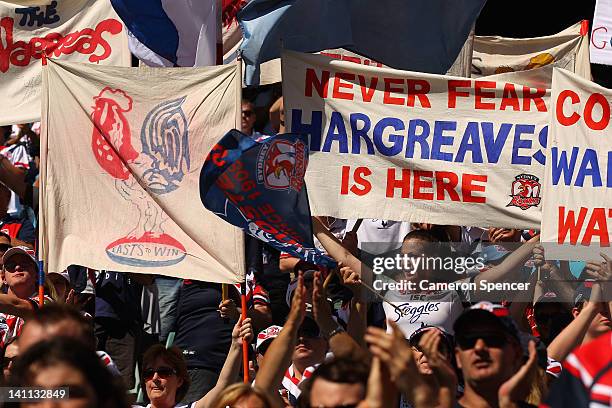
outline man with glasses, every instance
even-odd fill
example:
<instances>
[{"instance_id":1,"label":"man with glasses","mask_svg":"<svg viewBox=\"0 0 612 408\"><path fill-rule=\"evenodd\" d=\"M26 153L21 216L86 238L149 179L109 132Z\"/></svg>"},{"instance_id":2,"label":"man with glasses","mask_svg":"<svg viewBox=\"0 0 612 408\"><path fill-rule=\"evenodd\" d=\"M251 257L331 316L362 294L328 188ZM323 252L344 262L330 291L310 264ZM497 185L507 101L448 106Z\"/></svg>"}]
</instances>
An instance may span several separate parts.
<instances>
[{"instance_id":1,"label":"man with glasses","mask_svg":"<svg viewBox=\"0 0 612 408\"><path fill-rule=\"evenodd\" d=\"M465 391L462 397L458 400L457 407L498 407L498 392L502 385L516 374L524 362L522 349L518 330L507 308L487 302L480 302L465 311L454 323L455 338L456 342L455 354L458 367L462 371L465 383ZM533 405L522 402L516 402L518 407L528 407Z\"/></svg>"},{"instance_id":2,"label":"man with glasses","mask_svg":"<svg viewBox=\"0 0 612 408\"><path fill-rule=\"evenodd\" d=\"M254 131L254 127L256 120L255 107L253 103L249 100L243 99L241 106L241 131L247 135L251 136L256 138L262 135Z\"/></svg>"}]
</instances>

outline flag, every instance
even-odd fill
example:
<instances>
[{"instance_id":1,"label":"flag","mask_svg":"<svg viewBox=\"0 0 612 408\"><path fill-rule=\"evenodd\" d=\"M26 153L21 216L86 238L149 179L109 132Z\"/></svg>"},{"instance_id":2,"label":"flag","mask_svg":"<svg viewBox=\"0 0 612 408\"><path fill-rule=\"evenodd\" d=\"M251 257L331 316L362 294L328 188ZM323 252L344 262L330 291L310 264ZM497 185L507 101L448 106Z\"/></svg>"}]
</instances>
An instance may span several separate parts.
<instances>
[{"instance_id":1,"label":"flag","mask_svg":"<svg viewBox=\"0 0 612 408\"><path fill-rule=\"evenodd\" d=\"M167 0L111 0L112 6L125 24L129 32L129 44L131 52L148 66L163 66L167 67L178 66L185 67L215 65L216 60L217 32L220 21L216 0L185 1Z\"/></svg>"},{"instance_id":2,"label":"flag","mask_svg":"<svg viewBox=\"0 0 612 408\"><path fill-rule=\"evenodd\" d=\"M245 264L242 232L218 219L203 208L197 200L199 192L199 172L210 149L227 130L236 126L240 103L238 65L192 68L134 68L100 67L89 64L68 63L51 59L43 70L43 113L41 143L41 181L40 230L41 254L51 272L64 270L68 265L75 264L99 270L157 274L222 283L243 282Z\"/></svg>"},{"instance_id":3,"label":"flag","mask_svg":"<svg viewBox=\"0 0 612 408\"><path fill-rule=\"evenodd\" d=\"M49 1L27 2L21 0L0 1L0 93L3 101L0 105L0 125L34 122L41 119L41 69L43 56L62 59L67 61L89 63L98 65L129 66L131 61L125 29L119 18L110 6L110 0Z\"/></svg>"},{"instance_id":4,"label":"flag","mask_svg":"<svg viewBox=\"0 0 612 408\"><path fill-rule=\"evenodd\" d=\"M410 1L390 0L289 0L282 1L263 0L252 0L238 14L244 39L241 49L246 66L245 81L248 85L257 85L259 77L258 69L259 64L279 57L281 48L304 52L313 52L342 47L394 68L407 70L441 74L446 72L453 64L465 42L485 0L448 0L440 1L414 0Z\"/></svg>"},{"instance_id":5,"label":"flag","mask_svg":"<svg viewBox=\"0 0 612 408\"><path fill-rule=\"evenodd\" d=\"M590 54L591 62L599 64L612 65L612 0L597 0L596 2L591 35Z\"/></svg>"},{"instance_id":6,"label":"flag","mask_svg":"<svg viewBox=\"0 0 612 408\"><path fill-rule=\"evenodd\" d=\"M308 262L334 268L335 262L316 249L313 242L311 217L304 177L308 161L307 139L303 136L294 134L283 134L270 137L263 137L256 140L234 129L227 133L210 151L200 175L200 198L205 207L229 223L242 228L245 232L278 249Z\"/></svg>"},{"instance_id":7,"label":"flag","mask_svg":"<svg viewBox=\"0 0 612 408\"><path fill-rule=\"evenodd\" d=\"M506 73L532 70L547 66L551 67L548 72L552 79L552 71L553 67L562 68L574 72L586 79L590 79L590 65L588 49L588 21L583 20L558 33L548 36L528 38L513 38L494 36L476 36L473 43L472 68L471 77L475 78Z\"/></svg>"}]
</instances>

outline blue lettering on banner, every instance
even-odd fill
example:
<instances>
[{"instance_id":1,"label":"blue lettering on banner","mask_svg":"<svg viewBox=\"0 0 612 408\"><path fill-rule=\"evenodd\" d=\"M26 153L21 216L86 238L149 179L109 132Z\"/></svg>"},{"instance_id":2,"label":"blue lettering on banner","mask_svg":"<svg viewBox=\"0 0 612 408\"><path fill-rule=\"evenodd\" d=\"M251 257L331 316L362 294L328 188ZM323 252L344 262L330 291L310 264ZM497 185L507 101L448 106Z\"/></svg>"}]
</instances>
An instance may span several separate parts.
<instances>
[{"instance_id":1,"label":"blue lettering on banner","mask_svg":"<svg viewBox=\"0 0 612 408\"><path fill-rule=\"evenodd\" d=\"M402 151L404 137L397 134L389 134L389 141L393 143L393 145L389 147L384 144L383 139L383 133L385 128L390 127L397 131L404 130L404 122L397 118L383 118L375 126L373 134L374 144L381 153L386 156L394 156L398 154Z\"/></svg>"},{"instance_id":2,"label":"blue lettering on banner","mask_svg":"<svg viewBox=\"0 0 612 408\"><path fill-rule=\"evenodd\" d=\"M456 159L457 162L465 162L465 154L469 151L471 154L471 161L474 163L483 163L482 153L481 148L478 123L476 122L469 122L467 126L465 131L464 136L459 147Z\"/></svg>"},{"instance_id":3,"label":"blue lettering on banner","mask_svg":"<svg viewBox=\"0 0 612 408\"><path fill-rule=\"evenodd\" d=\"M421 159L426 159L430 156L429 146L426 140L429 134L430 128L429 123L424 120L420 119L414 119L409 121L408 134L408 139L406 151L405 156L407 158L413 158L414 152L415 143L419 143L419 148L421 152ZM420 133L416 133L417 126L421 129Z\"/></svg>"},{"instance_id":4,"label":"blue lettering on banner","mask_svg":"<svg viewBox=\"0 0 612 408\"><path fill-rule=\"evenodd\" d=\"M371 155L375 154L373 145L372 141L368 135L368 130L369 132L371 126L371 122L368 116L362 113L352 113L350 116L350 122L352 137L352 148L351 153L355 154L359 154L361 150L361 139L363 138L366 144L367 154ZM363 122L363 127L358 127L358 121Z\"/></svg>"},{"instance_id":5,"label":"blue lettering on banner","mask_svg":"<svg viewBox=\"0 0 612 408\"><path fill-rule=\"evenodd\" d=\"M293 109L292 112L291 129L291 133L293 133L309 135L310 147L310 151L321 151L322 122L322 111L312 111L311 122L310 124L302 123L302 110L297 109Z\"/></svg>"},{"instance_id":6,"label":"blue lettering on banner","mask_svg":"<svg viewBox=\"0 0 612 408\"><path fill-rule=\"evenodd\" d=\"M334 110L325 120L323 111L312 111L310 121L304 118L302 109L292 109L290 114L292 119L290 132L309 136L310 152L335 152L341 154L356 154L379 155L389 157L400 155L404 150L404 157L408 159L416 158L459 163L467 162L477 164L498 164L504 149L510 153L510 165L531 165L534 160L541 165L545 164L544 150L547 144L548 126L537 129L535 124L519 124L470 121L458 128L458 122L444 120L428 121L420 118L404 119L393 117L384 117L375 122L365 113L357 112L351 113L346 117ZM588 175L591 170L588 166L584 169Z\"/></svg>"},{"instance_id":7,"label":"blue lettering on banner","mask_svg":"<svg viewBox=\"0 0 612 408\"><path fill-rule=\"evenodd\" d=\"M482 128L484 145L486 150L488 163L498 163L502 151L512 127L512 124L504 123L501 125L496 137L494 135L493 123L489 122L484 122L480 124Z\"/></svg>"},{"instance_id":8,"label":"blue lettering on banner","mask_svg":"<svg viewBox=\"0 0 612 408\"><path fill-rule=\"evenodd\" d=\"M528 139L521 139L521 134L533 134L535 129L534 125L515 124L515 130L514 141L512 151L512 158L511 162L514 164L529 165L531 164L531 157L519 155L519 150L524 148L525 149L530 149L532 146L532 141Z\"/></svg>"},{"instance_id":9,"label":"blue lettering on banner","mask_svg":"<svg viewBox=\"0 0 612 408\"><path fill-rule=\"evenodd\" d=\"M431 158L433 160L439 160L451 162L453 161L453 153L445 153L441 152L441 146L452 146L453 142L453 137L449 136L444 136L444 131L455 131L457 126L456 122L446 121L436 121L434 125L434 130L432 147Z\"/></svg>"},{"instance_id":10,"label":"blue lettering on banner","mask_svg":"<svg viewBox=\"0 0 612 408\"><path fill-rule=\"evenodd\" d=\"M552 181L552 185L558 185L562 177L562 184L569 186L583 187L587 178L590 179L589 187L604 187L603 183L604 173L601 169L598 158L597 151L593 149L585 149L580 159L580 147L572 147L571 152L564 150L559 151L559 147L551 147L551 153L552 167L551 165ZM606 188L612 188L612 150L608 154ZM574 176L579 159L580 161L575 179Z\"/></svg>"},{"instance_id":11,"label":"blue lettering on banner","mask_svg":"<svg viewBox=\"0 0 612 408\"><path fill-rule=\"evenodd\" d=\"M346 128L342 116L339 112L332 112L330 123L323 148L323 151L331 151L332 142L336 141L339 143L339 147L338 151L341 153L348 153L348 144Z\"/></svg>"},{"instance_id":12,"label":"blue lettering on banner","mask_svg":"<svg viewBox=\"0 0 612 408\"><path fill-rule=\"evenodd\" d=\"M44 25L52 24L57 22L60 20L60 16L56 14L57 1L53 0L50 4L46 6L44 12L40 12L40 7L33 7L15 8L15 14L21 14L22 16L18 23L21 27L25 26L32 27L36 23L37 27Z\"/></svg>"}]
</instances>

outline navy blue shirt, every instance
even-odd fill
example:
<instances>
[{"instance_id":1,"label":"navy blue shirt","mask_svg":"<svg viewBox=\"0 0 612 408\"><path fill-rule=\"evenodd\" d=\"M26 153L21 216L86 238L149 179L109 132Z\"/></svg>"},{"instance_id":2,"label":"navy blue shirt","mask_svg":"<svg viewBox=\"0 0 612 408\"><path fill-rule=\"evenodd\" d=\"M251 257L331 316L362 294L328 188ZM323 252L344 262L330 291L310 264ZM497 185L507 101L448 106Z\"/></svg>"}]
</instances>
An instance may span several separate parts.
<instances>
[{"instance_id":1,"label":"navy blue shirt","mask_svg":"<svg viewBox=\"0 0 612 408\"><path fill-rule=\"evenodd\" d=\"M189 280L184 280L179 290L179 295L177 315L175 345L182 349L189 368L203 368L219 373L223 365L230 347L232 331L234 324L220 317L218 307L222 299L221 284ZM236 292L231 289L230 293Z\"/></svg>"}]
</instances>

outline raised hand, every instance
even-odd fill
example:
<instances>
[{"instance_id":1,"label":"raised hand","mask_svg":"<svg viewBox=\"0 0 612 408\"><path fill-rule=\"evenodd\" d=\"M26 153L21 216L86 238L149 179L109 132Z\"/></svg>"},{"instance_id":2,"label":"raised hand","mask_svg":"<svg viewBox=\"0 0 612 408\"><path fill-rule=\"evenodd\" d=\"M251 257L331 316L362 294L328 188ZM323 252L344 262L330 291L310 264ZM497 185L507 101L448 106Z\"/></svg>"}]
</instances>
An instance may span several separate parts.
<instances>
[{"instance_id":1,"label":"raised hand","mask_svg":"<svg viewBox=\"0 0 612 408\"><path fill-rule=\"evenodd\" d=\"M244 339L248 344L253 340L254 336L254 331L252 326L252 322L251 318L247 318L242 321L238 321L235 325L232 331L232 344L240 346Z\"/></svg>"},{"instance_id":2,"label":"raised hand","mask_svg":"<svg viewBox=\"0 0 612 408\"><path fill-rule=\"evenodd\" d=\"M515 402L523 401L528 394L537 368L537 354L535 341L531 340L529 343L529 357L526 363L508 380L501 386L498 392L499 406L501 408L513 408L517 406Z\"/></svg>"}]
</instances>

